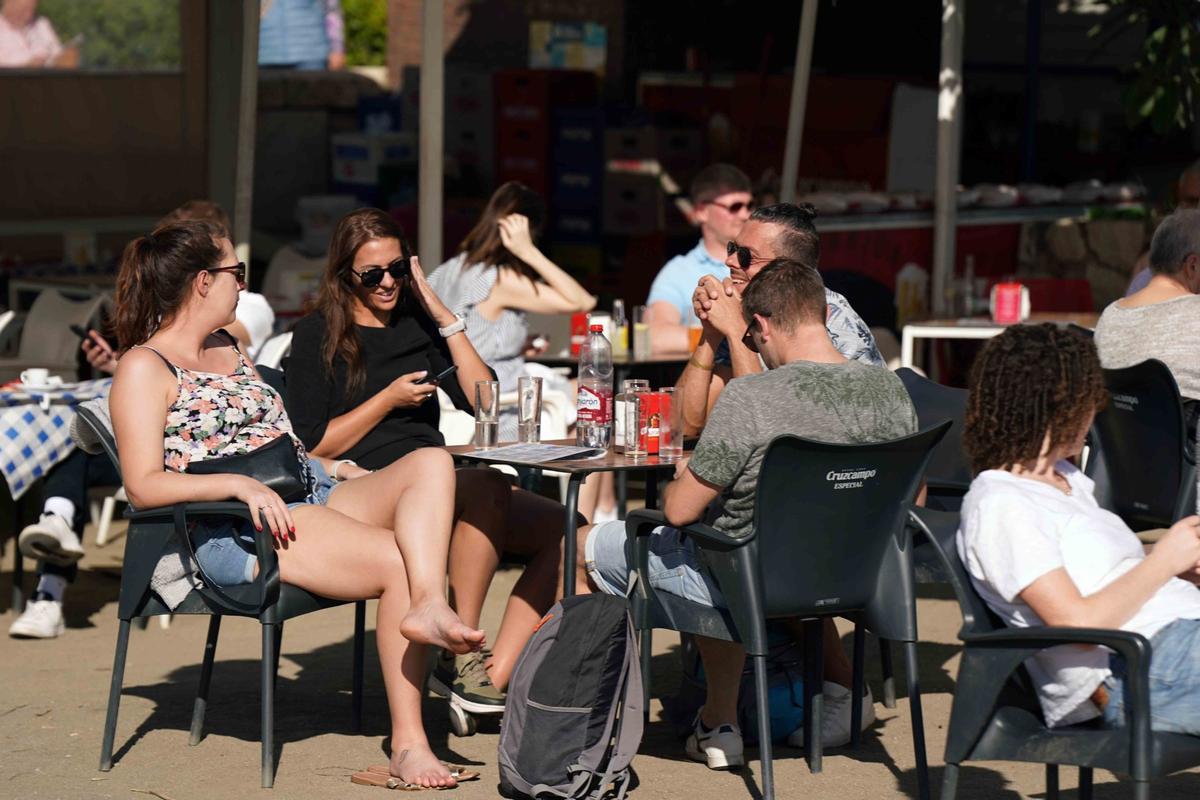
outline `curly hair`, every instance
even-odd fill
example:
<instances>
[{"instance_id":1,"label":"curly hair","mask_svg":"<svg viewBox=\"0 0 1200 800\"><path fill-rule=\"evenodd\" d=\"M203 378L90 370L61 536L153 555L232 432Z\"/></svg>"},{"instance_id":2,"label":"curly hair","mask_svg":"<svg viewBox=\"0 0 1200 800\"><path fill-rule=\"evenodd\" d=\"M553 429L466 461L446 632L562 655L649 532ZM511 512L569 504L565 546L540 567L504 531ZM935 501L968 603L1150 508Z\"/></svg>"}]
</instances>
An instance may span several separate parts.
<instances>
[{"instance_id":1,"label":"curly hair","mask_svg":"<svg viewBox=\"0 0 1200 800\"><path fill-rule=\"evenodd\" d=\"M1048 432L1051 450L1073 441L1092 414L1108 402L1100 364L1094 342L1073 331L1046 323L1012 326L986 344L972 367L964 429L964 445L975 473L990 469L1004 469L1038 459Z\"/></svg>"}]
</instances>

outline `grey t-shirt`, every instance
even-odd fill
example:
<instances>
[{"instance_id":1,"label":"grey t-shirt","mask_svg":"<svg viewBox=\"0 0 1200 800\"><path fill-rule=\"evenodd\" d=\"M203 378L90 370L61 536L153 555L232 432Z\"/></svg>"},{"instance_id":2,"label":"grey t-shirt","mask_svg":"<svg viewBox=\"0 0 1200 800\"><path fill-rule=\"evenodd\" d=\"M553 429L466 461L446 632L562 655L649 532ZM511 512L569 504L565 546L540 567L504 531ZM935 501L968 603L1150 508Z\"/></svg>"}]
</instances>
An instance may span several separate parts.
<instances>
[{"instance_id":1,"label":"grey t-shirt","mask_svg":"<svg viewBox=\"0 0 1200 800\"><path fill-rule=\"evenodd\" d=\"M769 371L735 379L725 387L712 411L688 467L704 482L722 487L722 507L712 524L733 537L746 537L752 533L755 496L761 464L770 440L787 433L830 443L864 443L888 441L917 431L917 414L901 381L888 369L855 361L833 364L796 361Z\"/></svg>"},{"instance_id":2,"label":"grey t-shirt","mask_svg":"<svg viewBox=\"0 0 1200 800\"><path fill-rule=\"evenodd\" d=\"M1200 295L1187 295L1144 306L1123 309L1116 301L1104 310L1095 328L1095 342L1104 368L1124 368L1152 358L1164 362L1176 380L1181 396L1200 400L1200 341L1196 324L1200 319Z\"/></svg>"}]
</instances>

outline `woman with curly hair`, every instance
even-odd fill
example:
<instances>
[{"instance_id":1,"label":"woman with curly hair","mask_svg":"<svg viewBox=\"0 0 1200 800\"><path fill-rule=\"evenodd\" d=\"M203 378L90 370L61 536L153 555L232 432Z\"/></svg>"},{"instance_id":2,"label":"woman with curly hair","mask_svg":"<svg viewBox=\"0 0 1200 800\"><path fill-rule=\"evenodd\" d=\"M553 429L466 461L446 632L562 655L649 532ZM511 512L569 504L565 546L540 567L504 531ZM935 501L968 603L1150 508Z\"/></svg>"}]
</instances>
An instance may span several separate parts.
<instances>
[{"instance_id":1,"label":"woman with curly hair","mask_svg":"<svg viewBox=\"0 0 1200 800\"><path fill-rule=\"evenodd\" d=\"M1177 575L1195 581L1200 560L1200 518L1192 516L1176 523L1148 555L1137 537L1118 516L1099 507L1093 495L1093 483L1068 460L1079 454L1095 412L1107 401L1099 360L1092 342L1065 329L1046 324L1011 327L986 345L972 371L964 435L965 447L977 474L964 501L956 545L974 585L991 609L1009 625L1114 628L1140 633L1152 641L1151 682L1152 728L1200 736L1200 589ZM1048 726L1071 725L1102 715L1109 725L1124 724L1122 662L1103 648L1070 646L1047 649L1027 661Z\"/></svg>"}]
</instances>

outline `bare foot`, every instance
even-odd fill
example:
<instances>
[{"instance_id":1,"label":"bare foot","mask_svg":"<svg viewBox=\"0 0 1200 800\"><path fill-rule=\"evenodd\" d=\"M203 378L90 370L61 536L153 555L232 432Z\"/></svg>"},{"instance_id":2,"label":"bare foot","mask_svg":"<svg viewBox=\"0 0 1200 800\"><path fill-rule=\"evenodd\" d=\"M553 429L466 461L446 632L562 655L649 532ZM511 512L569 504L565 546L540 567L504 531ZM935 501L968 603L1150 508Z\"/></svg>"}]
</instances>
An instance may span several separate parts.
<instances>
[{"instance_id":1,"label":"bare foot","mask_svg":"<svg viewBox=\"0 0 1200 800\"><path fill-rule=\"evenodd\" d=\"M481 650L485 642L485 632L471 628L463 623L456 613L443 601L435 601L411 608L401 621L400 628L401 633L412 642L428 644L443 648L458 654Z\"/></svg>"},{"instance_id":2,"label":"bare foot","mask_svg":"<svg viewBox=\"0 0 1200 800\"><path fill-rule=\"evenodd\" d=\"M451 776L448 768L435 756L426 743L420 742L401 747L396 745L389 762L389 771L392 776L411 784L427 787L454 787L458 784Z\"/></svg>"}]
</instances>

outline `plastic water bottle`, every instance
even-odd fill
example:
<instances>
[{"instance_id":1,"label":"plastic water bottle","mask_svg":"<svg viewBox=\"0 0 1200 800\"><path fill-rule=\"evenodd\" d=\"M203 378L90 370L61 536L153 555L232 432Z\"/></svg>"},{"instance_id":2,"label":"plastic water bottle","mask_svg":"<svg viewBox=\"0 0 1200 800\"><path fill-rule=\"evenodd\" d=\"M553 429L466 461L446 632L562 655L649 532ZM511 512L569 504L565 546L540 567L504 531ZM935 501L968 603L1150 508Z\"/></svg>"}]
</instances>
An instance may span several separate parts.
<instances>
[{"instance_id":1,"label":"plastic water bottle","mask_svg":"<svg viewBox=\"0 0 1200 800\"><path fill-rule=\"evenodd\" d=\"M589 328L588 336L581 346L579 358L577 408L577 446L608 449L612 438L613 386L613 363L610 343L603 334L603 325L593 323Z\"/></svg>"}]
</instances>

